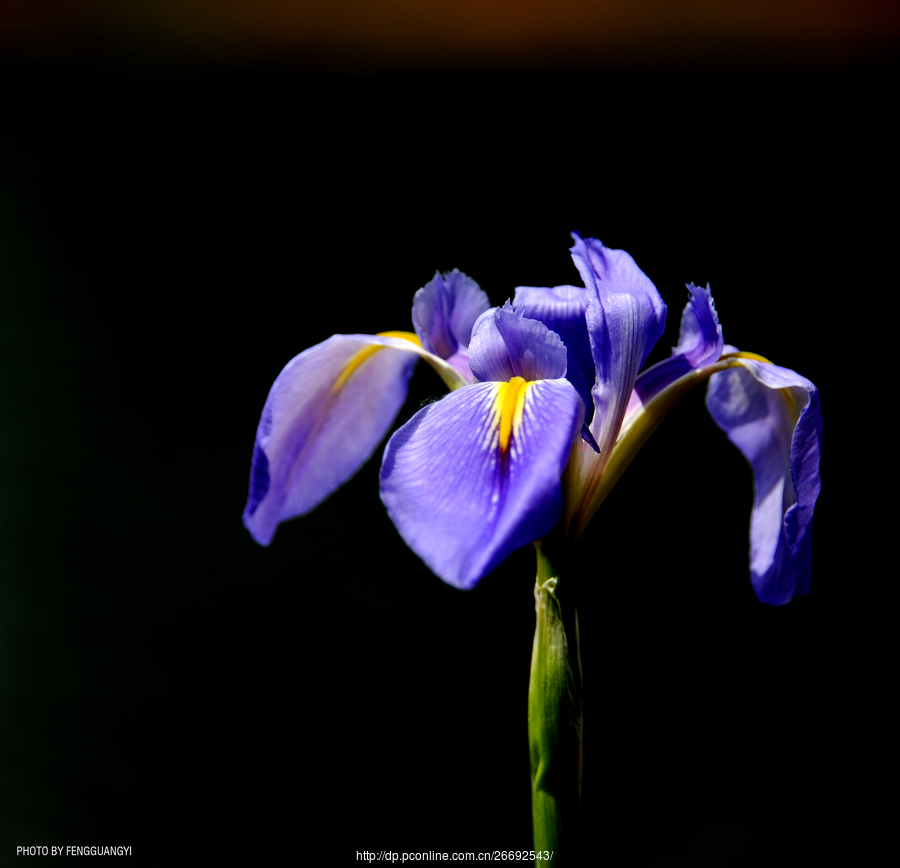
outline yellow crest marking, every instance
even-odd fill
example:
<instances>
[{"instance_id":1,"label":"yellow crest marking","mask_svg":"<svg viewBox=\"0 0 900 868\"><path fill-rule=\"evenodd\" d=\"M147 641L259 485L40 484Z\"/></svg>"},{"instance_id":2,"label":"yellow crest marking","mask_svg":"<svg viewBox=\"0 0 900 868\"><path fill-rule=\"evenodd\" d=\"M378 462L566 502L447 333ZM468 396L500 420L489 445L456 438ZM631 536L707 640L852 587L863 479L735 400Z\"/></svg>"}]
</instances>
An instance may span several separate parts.
<instances>
[{"instance_id":1,"label":"yellow crest marking","mask_svg":"<svg viewBox=\"0 0 900 868\"><path fill-rule=\"evenodd\" d=\"M513 430L519 427L524 409L524 404L528 383L521 377L515 376L507 383L501 383L494 401L494 412L499 415L499 444L503 454L507 451Z\"/></svg>"},{"instance_id":2,"label":"yellow crest marking","mask_svg":"<svg viewBox=\"0 0 900 868\"><path fill-rule=\"evenodd\" d=\"M373 344L365 347L352 356L345 366L332 388L332 392L338 392L345 384L350 377L366 360L379 351L386 348L382 345ZM409 341L420 347L421 343L419 339L414 333L406 331L388 331L376 334L377 336L384 337L398 338Z\"/></svg>"}]
</instances>

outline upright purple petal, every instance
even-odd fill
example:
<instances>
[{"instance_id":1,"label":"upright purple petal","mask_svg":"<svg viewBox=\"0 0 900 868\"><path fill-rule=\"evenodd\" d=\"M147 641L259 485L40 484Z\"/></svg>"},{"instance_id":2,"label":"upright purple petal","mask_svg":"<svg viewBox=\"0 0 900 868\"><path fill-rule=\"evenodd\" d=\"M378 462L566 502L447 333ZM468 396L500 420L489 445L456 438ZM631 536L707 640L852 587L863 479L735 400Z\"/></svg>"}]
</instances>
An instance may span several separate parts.
<instances>
[{"instance_id":1,"label":"upright purple petal","mask_svg":"<svg viewBox=\"0 0 900 868\"><path fill-rule=\"evenodd\" d=\"M470 374L465 359L475 320L491 306L486 294L480 289L477 283L458 270L443 275L436 273L434 278L415 294L412 312L413 325L424 349L448 361L464 374Z\"/></svg>"},{"instance_id":2,"label":"upright purple petal","mask_svg":"<svg viewBox=\"0 0 900 868\"><path fill-rule=\"evenodd\" d=\"M608 249L597 239L584 240L573 233L575 243L571 249L573 259L589 291L586 318L597 375L593 393L595 415L592 428L603 455L614 445L638 372L665 329L666 307L655 287L625 251Z\"/></svg>"},{"instance_id":3,"label":"upright purple petal","mask_svg":"<svg viewBox=\"0 0 900 868\"><path fill-rule=\"evenodd\" d=\"M591 393L595 379L595 369L585 315L588 298L587 290L582 287L558 286L552 288L520 287L516 289L513 305L515 312L527 318L539 320L560 337L567 350L567 363L566 378L573 384L585 403L586 420L589 424L593 416L593 401Z\"/></svg>"},{"instance_id":4,"label":"upright purple petal","mask_svg":"<svg viewBox=\"0 0 900 868\"><path fill-rule=\"evenodd\" d=\"M723 335L709 287L702 288L690 283L687 287L691 297L682 314L679 340L670 357L653 366L639 375L635 383L632 404L645 404L676 380L693 370L717 362L724 350Z\"/></svg>"},{"instance_id":5,"label":"upright purple petal","mask_svg":"<svg viewBox=\"0 0 900 868\"><path fill-rule=\"evenodd\" d=\"M508 301L503 308L495 308L482 315L476 323L469 349L469 364L477 380L506 382L517 375L528 381L565 377L567 360L566 349L559 336L537 320L525 318L514 312Z\"/></svg>"},{"instance_id":6,"label":"upright purple petal","mask_svg":"<svg viewBox=\"0 0 900 868\"><path fill-rule=\"evenodd\" d=\"M406 398L408 381L417 360L418 346L407 341L363 335L336 335L293 358L274 382L262 413L252 459L250 489L243 522L259 544L269 545L280 522L308 513L349 478L366 462L387 432ZM408 343L410 352L401 348Z\"/></svg>"},{"instance_id":7,"label":"upright purple petal","mask_svg":"<svg viewBox=\"0 0 900 868\"><path fill-rule=\"evenodd\" d=\"M519 384L522 399L512 423L506 446L502 444L500 408L506 383L480 383L453 392L422 410L392 436L385 451L381 474L381 497L403 539L441 579L459 588L471 588L516 549L544 536L557 523L562 507L561 479L574 439L583 421L583 402L565 378Z\"/></svg>"},{"instance_id":8,"label":"upright purple petal","mask_svg":"<svg viewBox=\"0 0 900 868\"><path fill-rule=\"evenodd\" d=\"M750 534L750 566L752 583L761 602L778 605L809 591L811 564L811 530L814 507L821 487L819 473L822 431L822 416L818 392L812 383L789 369L749 359L741 359L741 367L732 367L711 376L707 396L707 406L714 420L746 457L754 471L755 491Z\"/></svg>"},{"instance_id":9,"label":"upright purple petal","mask_svg":"<svg viewBox=\"0 0 900 868\"><path fill-rule=\"evenodd\" d=\"M705 288L698 287L692 283L687 285L690 298L682 313L679 341L672 353L686 358L694 369L717 361L723 352L724 342L722 329L716 312L709 285Z\"/></svg>"}]
</instances>

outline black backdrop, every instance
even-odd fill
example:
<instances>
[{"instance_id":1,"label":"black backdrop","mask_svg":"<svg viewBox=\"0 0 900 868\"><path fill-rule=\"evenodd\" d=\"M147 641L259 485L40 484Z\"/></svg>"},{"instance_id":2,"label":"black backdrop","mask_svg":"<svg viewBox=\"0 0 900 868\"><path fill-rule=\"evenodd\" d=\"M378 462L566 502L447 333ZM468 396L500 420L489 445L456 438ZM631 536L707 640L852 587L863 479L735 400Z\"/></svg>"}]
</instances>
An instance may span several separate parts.
<instances>
[{"instance_id":1,"label":"black backdrop","mask_svg":"<svg viewBox=\"0 0 900 868\"><path fill-rule=\"evenodd\" d=\"M842 456L856 429L846 382L864 294L878 282L869 264L883 242L871 206L883 195L890 68L789 72L326 74L278 68L148 68L19 64L4 66L8 103L1 153L2 402L2 858L22 844L130 844L135 864L158 865L225 852L266 863L293 854L355 862L355 851L523 849L531 847L525 701L533 624L533 554L523 549L471 593L445 587L401 543L377 498L377 458L314 514L282 527L270 549L257 547L240 524L254 432L269 385L291 356L334 333L408 328L411 297L437 270L462 269L500 305L518 286L577 282L567 251L571 229L629 251L669 303L668 329L651 362L674 346L686 282L711 283L727 341L793 368L819 384L825 416L823 491L816 516L812 595L777 609L756 602L747 576L747 527L752 493L750 473L693 394L657 432L597 516L583 564L582 647L586 696L584 803L586 861L618 866L796 864L847 835L841 774L854 763L837 711L857 702L854 658L867 632L857 594L848 594ZM400 421L442 390L438 379L422 365Z\"/></svg>"}]
</instances>

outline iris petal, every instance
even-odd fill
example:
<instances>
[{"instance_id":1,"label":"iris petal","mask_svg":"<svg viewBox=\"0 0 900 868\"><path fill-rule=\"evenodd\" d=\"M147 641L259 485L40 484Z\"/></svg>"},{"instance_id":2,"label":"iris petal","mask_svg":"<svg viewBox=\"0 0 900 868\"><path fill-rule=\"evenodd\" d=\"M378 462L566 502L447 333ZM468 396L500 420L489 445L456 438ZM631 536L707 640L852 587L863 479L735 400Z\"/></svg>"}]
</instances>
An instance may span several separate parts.
<instances>
[{"instance_id":1,"label":"iris petal","mask_svg":"<svg viewBox=\"0 0 900 868\"><path fill-rule=\"evenodd\" d=\"M597 375L597 379L593 389L594 417L592 428L602 454L607 453L615 443L638 372L665 329L666 307L655 287L625 251L607 249L596 239L583 240L573 232L572 256L588 290L586 318Z\"/></svg>"},{"instance_id":2,"label":"iris petal","mask_svg":"<svg viewBox=\"0 0 900 868\"><path fill-rule=\"evenodd\" d=\"M349 478L367 461L386 434L406 398L408 381L421 349L409 341L397 338L362 335L336 335L296 356L281 372L270 390L258 427L251 470L250 490L243 521L257 543L269 545L280 522L308 513Z\"/></svg>"},{"instance_id":3,"label":"iris petal","mask_svg":"<svg viewBox=\"0 0 900 868\"><path fill-rule=\"evenodd\" d=\"M562 506L561 478L574 439L583 421L583 403L572 386L565 378L518 384L483 382L454 392L424 409L392 436L385 451L381 474L381 497L403 539L442 580L461 588L470 588L515 550L544 536L558 520ZM504 403L511 407L510 437L505 450L500 443Z\"/></svg>"},{"instance_id":4,"label":"iris petal","mask_svg":"<svg viewBox=\"0 0 900 868\"><path fill-rule=\"evenodd\" d=\"M672 352L685 357L694 368L715 362L722 354L724 345L723 334L708 284L706 288L698 287L692 283L686 286L691 297L683 311L680 327L679 342Z\"/></svg>"},{"instance_id":5,"label":"iris petal","mask_svg":"<svg viewBox=\"0 0 900 868\"><path fill-rule=\"evenodd\" d=\"M566 373L567 358L566 349L558 335L541 322L518 315L507 302L504 308L495 308L483 314L475 324L469 351L469 362L473 373L479 381L507 381L518 375L528 381L563 378Z\"/></svg>"},{"instance_id":6,"label":"iris petal","mask_svg":"<svg viewBox=\"0 0 900 868\"><path fill-rule=\"evenodd\" d=\"M673 350L671 356L643 372L637 377L628 410L629 414L642 405L647 403L667 387L692 370L714 363L720 358L724 350L723 335L709 287L701 288L689 283L690 298L682 313L678 345Z\"/></svg>"},{"instance_id":7,"label":"iris petal","mask_svg":"<svg viewBox=\"0 0 900 868\"><path fill-rule=\"evenodd\" d=\"M454 364L453 358L459 353L464 361L475 320L491 306L486 295L476 283L458 270L443 275L436 273L434 278L416 293L413 304L412 317L414 327L424 349Z\"/></svg>"},{"instance_id":8,"label":"iris petal","mask_svg":"<svg viewBox=\"0 0 900 868\"><path fill-rule=\"evenodd\" d=\"M593 415L593 401L591 392L595 379L595 370L585 316L587 304L587 291L584 287L558 286L553 288L521 287L516 288L513 306L515 312L527 318L539 320L560 337L567 350L567 361L566 378L573 384L585 403L586 411L586 422L590 423Z\"/></svg>"},{"instance_id":9,"label":"iris petal","mask_svg":"<svg viewBox=\"0 0 900 868\"><path fill-rule=\"evenodd\" d=\"M707 396L707 407L714 420L750 462L754 475L755 493L750 532L750 566L752 583L760 601L771 604L780 604L809 591L811 564L811 530L814 507L821 487L819 472L822 431L822 416L818 392L812 383L791 370L749 359L740 359L740 365L711 376Z\"/></svg>"}]
</instances>

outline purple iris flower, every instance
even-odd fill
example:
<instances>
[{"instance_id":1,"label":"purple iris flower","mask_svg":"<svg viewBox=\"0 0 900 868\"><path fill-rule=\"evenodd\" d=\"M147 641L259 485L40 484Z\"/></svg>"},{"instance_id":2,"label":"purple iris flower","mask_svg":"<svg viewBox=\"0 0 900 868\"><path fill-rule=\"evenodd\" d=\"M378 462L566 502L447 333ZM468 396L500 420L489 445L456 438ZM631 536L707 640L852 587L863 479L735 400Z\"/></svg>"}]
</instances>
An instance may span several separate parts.
<instances>
[{"instance_id":1,"label":"purple iris flower","mask_svg":"<svg viewBox=\"0 0 900 868\"><path fill-rule=\"evenodd\" d=\"M402 537L438 576L457 587L471 588L516 549L543 537L561 520L568 538L580 538L603 499L668 410L695 384L709 379L707 406L714 420L747 458L754 471L756 494L751 520L750 572L755 591L763 602L779 604L809 589L812 514L818 493L822 419L817 390L806 378L757 356L726 347L709 290L690 285L677 345L669 358L639 374L665 327L666 307L655 287L627 253L575 235L571 254L585 286L519 287L512 304L490 310L483 292L460 272L437 277L416 295L412 314L416 334L337 335L293 359L274 383L258 429L245 522L256 540L268 545L279 522L309 511L362 466L390 427L405 398L408 379L418 356L435 366L452 393L421 410L392 436L385 450L381 473L381 497Z\"/></svg>"},{"instance_id":2,"label":"purple iris flower","mask_svg":"<svg viewBox=\"0 0 900 868\"><path fill-rule=\"evenodd\" d=\"M545 536L557 522L563 510L562 477L575 439L584 419L584 402L566 377L566 348L559 336L539 321L516 314L508 304L483 315L476 324L469 349L469 364L479 382L455 391L438 402L425 407L393 435L385 451L381 474L381 497L404 540L440 578L460 588L471 588L514 550Z\"/></svg>"}]
</instances>

